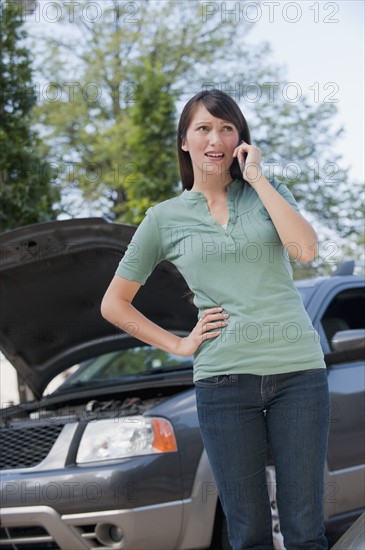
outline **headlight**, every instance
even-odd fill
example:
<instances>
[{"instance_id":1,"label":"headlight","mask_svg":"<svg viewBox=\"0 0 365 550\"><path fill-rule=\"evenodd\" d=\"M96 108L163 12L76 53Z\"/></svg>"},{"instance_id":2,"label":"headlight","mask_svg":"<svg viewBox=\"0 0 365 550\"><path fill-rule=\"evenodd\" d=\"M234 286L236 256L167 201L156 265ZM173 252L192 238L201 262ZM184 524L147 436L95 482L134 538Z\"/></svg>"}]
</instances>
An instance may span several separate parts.
<instances>
[{"instance_id":1,"label":"headlight","mask_svg":"<svg viewBox=\"0 0 365 550\"><path fill-rule=\"evenodd\" d=\"M139 415L131 417L121 417L114 419L96 420L89 423L86 428L81 439L76 459L77 463L87 463L156 453L177 451L176 439L171 423L163 418L153 417L149 418Z\"/></svg>"}]
</instances>

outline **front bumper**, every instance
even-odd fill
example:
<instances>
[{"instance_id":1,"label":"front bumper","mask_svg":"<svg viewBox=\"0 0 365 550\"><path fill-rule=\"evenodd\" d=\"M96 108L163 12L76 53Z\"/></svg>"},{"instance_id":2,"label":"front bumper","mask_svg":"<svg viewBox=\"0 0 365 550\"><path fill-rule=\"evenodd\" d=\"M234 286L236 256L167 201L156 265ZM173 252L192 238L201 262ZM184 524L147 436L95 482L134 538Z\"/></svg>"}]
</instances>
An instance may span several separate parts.
<instances>
[{"instance_id":1,"label":"front bumper","mask_svg":"<svg viewBox=\"0 0 365 550\"><path fill-rule=\"evenodd\" d=\"M45 505L3 507L0 515L2 527L1 531L0 550L19 550L33 548L37 550L50 549L73 550L86 549L113 550L169 550L176 549L183 550L208 548L211 542L218 496L213 475L205 452L203 452L196 473L191 494L189 498L129 508L66 514L57 512L53 507ZM111 534L120 535L120 540L113 540Z\"/></svg>"},{"instance_id":2,"label":"front bumper","mask_svg":"<svg viewBox=\"0 0 365 550\"><path fill-rule=\"evenodd\" d=\"M50 506L15 507L1 510L1 532L0 549L29 548L28 544L34 544L34 549L49 548L68 550L80 550L91 549L108 550L112 549L137 550L170 550L176 547L182 525L183 501L173 502L141 507L132 509L61 515Z\"/></svg>"}]
</instances>

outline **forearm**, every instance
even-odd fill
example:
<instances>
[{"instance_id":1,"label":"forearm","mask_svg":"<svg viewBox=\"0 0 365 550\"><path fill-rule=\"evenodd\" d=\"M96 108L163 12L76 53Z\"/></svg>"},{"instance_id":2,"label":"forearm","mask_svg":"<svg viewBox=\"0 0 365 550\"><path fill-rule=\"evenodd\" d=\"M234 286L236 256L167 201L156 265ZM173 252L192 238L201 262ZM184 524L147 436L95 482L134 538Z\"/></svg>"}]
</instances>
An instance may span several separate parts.
<instances>
[{"instance_id":1,"label":"forearm","mask_svg":"<svg viewBox=\"0 0 365 550\"><path fill-rule=\"evenodd\" d=\"M303 263L313 260L318 255L317 235L310 223L288 203L268 181L262 174L255 183L251 184L255 189L268 212L283 244L287 249L290 256L295 259Z\"/></svg>"},{"instance_id":2,"label":"forearm","mask_svg":"<svg viewBox=\"0 0 365 550\"><path fill-rule=\"evenodd\" d=\"M104 318L122 330L145 343L153 346L170 353L177 353L181 338L160 327L140 313L132 304L126 301L117 299L113 299L104 298L101 311Z\"/></svg>"},{"instance_id":3,"label":"forearm","mask_svg":"<svg viewBox=\"0 0 365 550\"><path fill-rule=\"evenodd\" d=\"M263 175L260 167L261 159L261 150L256 146L242 141L240 145L236 147L233 153L233 157L237 157L242 170L244 179L255 189L268 212L283 244L286 248L290 257L298 260L303 263L314 259L318 253L316 232L305 218L294 209L276 190Z\"/></svg>"}]
</instances>

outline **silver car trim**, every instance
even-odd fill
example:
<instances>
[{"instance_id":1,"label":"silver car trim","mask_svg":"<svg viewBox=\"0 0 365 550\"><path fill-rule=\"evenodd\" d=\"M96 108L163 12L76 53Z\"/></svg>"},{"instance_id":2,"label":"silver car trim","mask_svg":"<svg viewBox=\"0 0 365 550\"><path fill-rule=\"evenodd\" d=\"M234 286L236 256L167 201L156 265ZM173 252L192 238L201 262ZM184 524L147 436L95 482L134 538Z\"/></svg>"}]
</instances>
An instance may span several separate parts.
<instances>
[{"instance_id":1,"label":"silver car trim","mask_svg":"<svg viewBox=\"0 0 365 550\"><path fill-rule=\"evenodd\" d=\"M205 450L204 450L201 456L196 472L190 498L183 501L184 507L183 522L180 537L176 548L183 550L195 548L206 548L210 546L213 531L217 504L218 497L215 480Z\"/></svg>"},{"instance_id":2,"label":"silver car trim","mask_svg":"<svg viewBox=\"0 0 365 550\"><path fill-rule=\"evenodd\" d=\"M2 510L1 519L2 527L6 530L11 527L40 526L45 529L62 550L84 550L89 549L112 550L170 550L176 546L182 524L183 510L183 501L178 501L123 510L113 510L85 513L60 515L52 508L47 506L15 507ZM95 531L99 533L104 525L112 525L120 528L123 535L121 542L114 542L104 543L96 538ZM85 533L81 527L94 525L95 529L91 534L88 529ZM6 539L1 541L0 546L12 542ZM29 538L26 542L32 543L35 539Z\"/></svg>"}]
</instances>

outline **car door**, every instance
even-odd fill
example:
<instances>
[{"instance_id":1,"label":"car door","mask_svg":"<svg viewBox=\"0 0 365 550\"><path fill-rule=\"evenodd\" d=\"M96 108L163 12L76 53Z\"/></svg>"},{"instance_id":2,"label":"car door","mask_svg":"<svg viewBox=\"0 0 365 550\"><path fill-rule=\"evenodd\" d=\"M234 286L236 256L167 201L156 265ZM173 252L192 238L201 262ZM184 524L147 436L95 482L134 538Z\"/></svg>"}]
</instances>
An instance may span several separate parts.
<instances>
[{"instance_id":1,"label":"car door","mask_svg":"<svg viewBox=\"0 0 365 550\"><path fill-rule=\"evenodd\" d=\"M331 398L331 411L329 431L325 493L325 506L326 516L341 516L364 507L364 443L365 439L364 428L364 394L365 386L364 363L365 356L364 347L351 345L346 350L339 352L334 349L333 336L340 331L358 331L364 329L365 293L364 287L354 279L354 283L332 281L318 311L315 323L321 338L328 370L328 379Z\"/></svg>"}]
</instances>

